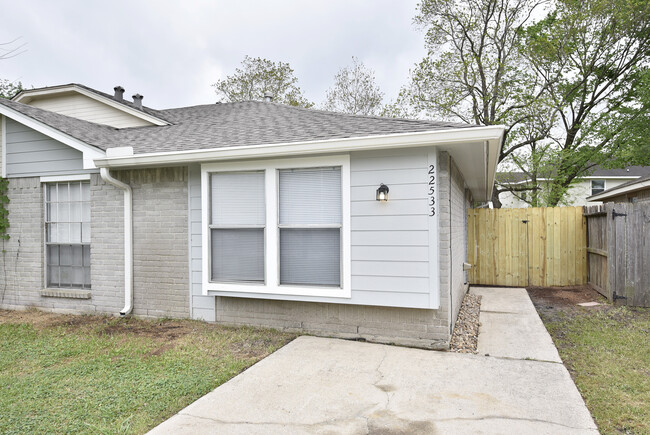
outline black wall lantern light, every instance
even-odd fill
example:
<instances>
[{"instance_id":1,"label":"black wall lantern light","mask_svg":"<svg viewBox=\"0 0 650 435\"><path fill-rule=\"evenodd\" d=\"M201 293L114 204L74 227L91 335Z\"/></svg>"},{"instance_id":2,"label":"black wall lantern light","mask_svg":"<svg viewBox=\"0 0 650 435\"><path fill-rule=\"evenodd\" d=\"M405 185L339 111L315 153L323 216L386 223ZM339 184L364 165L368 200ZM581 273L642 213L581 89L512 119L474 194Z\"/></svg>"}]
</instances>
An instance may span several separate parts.
<instances>
[{"instance_id":1,"label":"black wall lantern light","mask_svg":"<svg viewBox=\"0 0 650 435\"><path fill-rule=\"evenodd\" d=\"M379 187L376 192L376 200L379 201L388 201L388 197L389 189L387 186L382 183Z\"/></svg>"}]
</instances>

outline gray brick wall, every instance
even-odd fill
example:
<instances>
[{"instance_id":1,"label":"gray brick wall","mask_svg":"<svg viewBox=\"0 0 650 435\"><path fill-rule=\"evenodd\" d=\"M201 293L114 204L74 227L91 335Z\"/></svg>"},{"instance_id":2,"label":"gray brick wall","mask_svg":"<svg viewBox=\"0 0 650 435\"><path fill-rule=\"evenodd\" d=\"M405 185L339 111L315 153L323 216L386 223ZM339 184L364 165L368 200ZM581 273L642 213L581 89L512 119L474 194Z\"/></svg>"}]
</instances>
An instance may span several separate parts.
<instances>
[{"instance_id":1,"label":"gray brick wall","mask_svg":"<svg viewBox=\"0 0 650 435\"><path fill-rule=\"evenodd\" d=\"M33 307L60 312L99 312L117 314L124 305L124 293L123 194L121 190L104 183L97 173L91 176L91 299L76 299L41 296L44 278L43 188L38 177L10 179L10 240L4 243L6 252L0 258L0 270L2 274L0 281L0 307L17 309ZM119 172L115 175L133 187L134 268L134 314L144 316L189 317L187 218L187 170L183 167Z\"/></svg>"},{"instance_id":2,"label":"gray brick wall","mask_svg":"<svg viewBox=\"0 0 650 435\"><path fill-rule=\"evenodd\" d=\"M321 303L218 297L216 303L216 322L232 325L251 325L269 327L324 336L347 338L362 338L373 342L390 343L436 349L448 349L448 332L447 321L438 317L440 313L436 310L381 307Z\"/></svg>"},{"instance_id":3,"label":"gray brick wall","mask_svg":"<svg viewBox=\"0 0 650 435\"><path fill-rule=\"evenodd\" d=\"M43 249L42 245L43 233L43 192L38 178L23 178L19 179L10 179L8 194L10 201L8 205L10 226L9 230L10 240L1 242L0 263L0 306L7 308L37 306L41 300L38 290L42 289L43 273Z\"/></svg>"},{"instance_id":4,"label":"gray brick wall","mask_svg":"<svg viewBox=\"0 0 650 435\"><path fill-rule=\"evenodd\" d=\"M142 170L122 171L116 173L117 177L131 186L133 190L134 280L134 314L155 317L189 317L188 222L188 200L187 167L173 167Z\"/></svg>"}]
</instances>

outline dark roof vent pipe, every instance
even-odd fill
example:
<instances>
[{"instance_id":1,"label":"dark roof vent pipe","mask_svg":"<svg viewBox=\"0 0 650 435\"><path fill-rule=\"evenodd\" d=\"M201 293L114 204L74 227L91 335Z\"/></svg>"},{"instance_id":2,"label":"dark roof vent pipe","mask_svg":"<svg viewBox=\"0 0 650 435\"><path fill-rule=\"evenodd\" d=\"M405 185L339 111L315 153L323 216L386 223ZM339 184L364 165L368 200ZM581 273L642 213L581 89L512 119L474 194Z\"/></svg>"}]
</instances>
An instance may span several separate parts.
<instances>
[{"instance_id":1,"label":"dark roof vent pipe","mask_svg":"<svg viewBox=\"0 0 650 435\"><path fill-rule=\"evenodd\" d=\"M273 100L273 95L267 92L267 93L264 94L264 102L272 102Z\"/></svg>"},{"instance_id":2,"label":"dark roof vent pipe","mask_svg":"<svg viewBox=\"0 0 650 435\"><path fill-rule=\"evenodd\" d=\"M125 89L119 85L114 87L114 99L120 101L122 101L124 96Z\"/></svg>"},{"instance_id":3,"label":"dark roof vent pipe","mask_svg":"<svg viewBox=\"0 0 650 435\"><path fill-rule=\"evenodd\" d=\"M134 105L137 109L142 110L142 104L143 96L139 94L136 94L132 96Z\"/></svg>"}]
</instances>

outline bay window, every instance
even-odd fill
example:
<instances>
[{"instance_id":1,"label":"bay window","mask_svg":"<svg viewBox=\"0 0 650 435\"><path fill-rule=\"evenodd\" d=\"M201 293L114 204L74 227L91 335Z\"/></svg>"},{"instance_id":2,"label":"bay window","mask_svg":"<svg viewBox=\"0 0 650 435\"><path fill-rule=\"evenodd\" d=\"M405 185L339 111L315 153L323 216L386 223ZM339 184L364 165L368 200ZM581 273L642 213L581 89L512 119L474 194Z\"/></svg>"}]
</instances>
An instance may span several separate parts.
<instances>
[{"instance_id":1,"label":"bay window","mask_svg":"<svg viewBox=\"0 0 650 435\"><path fill-rule=\"evenodd\" d=\"M339 297L350 297L349 236L349 156L326 157L213 164L202 164L203 218L203 281L205 294L234 292Z\"/></svg>"}]
</instances>

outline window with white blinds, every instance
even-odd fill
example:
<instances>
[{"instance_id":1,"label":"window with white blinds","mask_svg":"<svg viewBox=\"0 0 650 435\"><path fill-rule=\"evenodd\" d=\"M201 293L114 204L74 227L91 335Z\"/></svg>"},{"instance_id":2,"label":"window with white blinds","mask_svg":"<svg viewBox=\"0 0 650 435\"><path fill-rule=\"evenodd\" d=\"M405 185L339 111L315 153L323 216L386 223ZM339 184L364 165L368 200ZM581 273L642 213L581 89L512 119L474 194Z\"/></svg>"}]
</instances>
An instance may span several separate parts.
<instances>
[{"instance_id":1,"label":"window with white blinds","mask_svg":"<svg viewBox=\"0 0 650 435\"><path fill-rule=\"evenodd\" d=\"M265 176L263 171L255 172L235 172L215 173L211 174L211 216L210 220L211 280L215 282L252 282L263 283L265 279L265 247L264 238L266 214L265 197Z\"/></svg>"},{"instance_id":2,"label":"window with white blinds","mask_svg":"<svg viewBox=\"0 0 650 435\"><path fill-rule=\"evenodd\" d=\"M46 283L49 288L79 288L86 289L91 287L90 274L90 186L88 182L72 181L71 182L51 183L45 185L45 195L46 211L45 215L46 243Z\"/></svg>"},{"instance_id":3,"label":"window with white blinds","mask_svg":"<svg viewBox=\"0 0 650 435\"><path fill-rule=\"evenodd\" d=\"M258 293L295 296L351 298L350 243L350 176L348 155L213 163L202 164L202 280L205 294Z\"/></svg>"},{"instance_id":4,"label":"window with white blinds","mask_svg":"<svg viewBox=\"0 0 650 435\"><path fill-rule=\"evenodd\" d=\"M280 258L280 284L341 286L341 228L342 224L341 201L341 171L339 167L329 168L285 169L279 171L279 208Z\"/></svg>"}]
</instances>

